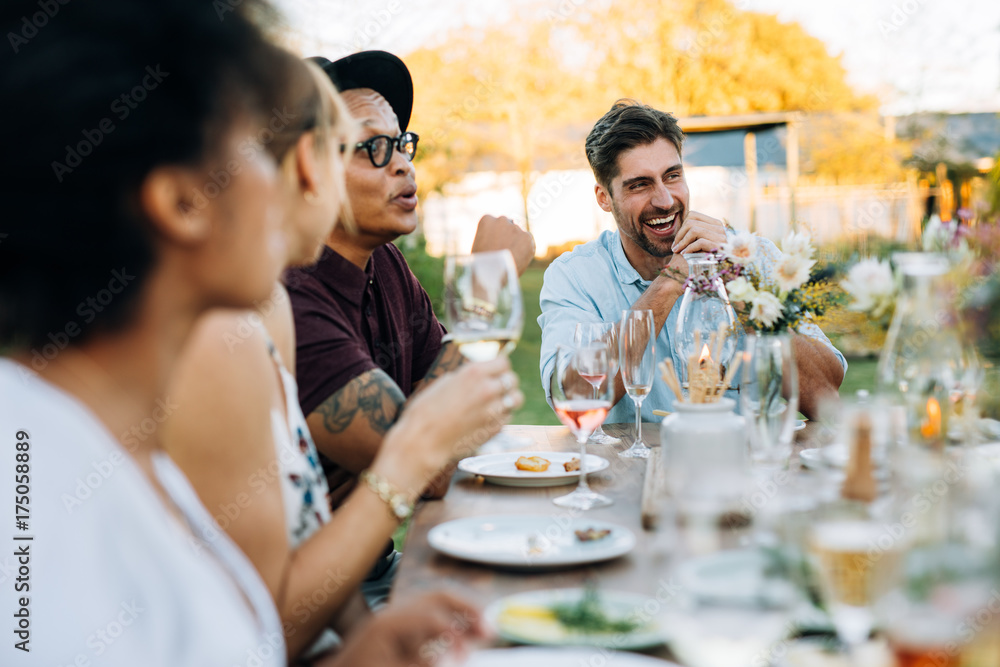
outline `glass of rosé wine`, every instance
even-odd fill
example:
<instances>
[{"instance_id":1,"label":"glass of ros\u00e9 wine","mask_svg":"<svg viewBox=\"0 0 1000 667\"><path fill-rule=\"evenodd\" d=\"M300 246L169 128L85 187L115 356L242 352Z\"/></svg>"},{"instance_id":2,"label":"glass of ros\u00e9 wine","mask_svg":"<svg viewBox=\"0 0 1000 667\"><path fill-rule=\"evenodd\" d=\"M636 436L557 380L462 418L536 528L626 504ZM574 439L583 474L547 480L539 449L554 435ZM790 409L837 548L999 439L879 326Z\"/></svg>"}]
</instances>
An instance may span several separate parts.
<instances>
[{"instance_id":1,"label":"glass of ros\u00e9 wine","mask_svg":"<svg viewBox=\"0 0 1000 667\"><path fill-rule=\"evenodd\" d=\"M563 507L584 510L610 505L613 500L590 489L587 480L587 458L586 447L588 439L605 418L612 405L614 386L608 378L613 378L612 363L607 345L599 343L577 347L558 346L556 352L556 362L550 382L552 405L559 418L572 432L580 446L580 473L578 486L572 493L553 499L554 503ZM604 377L595 394L594 386L587 378Z\"/></svg>"}]
</instances>

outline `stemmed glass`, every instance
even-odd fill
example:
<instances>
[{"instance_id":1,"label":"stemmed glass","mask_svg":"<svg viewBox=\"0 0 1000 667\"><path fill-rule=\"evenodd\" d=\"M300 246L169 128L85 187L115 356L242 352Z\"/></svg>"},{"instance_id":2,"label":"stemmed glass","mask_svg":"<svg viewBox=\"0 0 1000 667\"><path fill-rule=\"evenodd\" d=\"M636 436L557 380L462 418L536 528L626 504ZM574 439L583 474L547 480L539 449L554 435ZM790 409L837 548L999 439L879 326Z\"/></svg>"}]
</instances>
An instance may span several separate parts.
<instances>
[{"instance_id":1,"label":"stemmed glass","mask_svg":"<svg viewBox=\"0 0 1000 667\"><path fill-rule=\"evenodd\" d=\"M622 380L627 393L635 404L636 410L636 433L635 440L629 449L619 453L620 458L648 458L650 450L642 440L641 427L641 404L651 390L654 377L655 362L654 349L655 340L653 314L651 310L623 310L619 340L619 361Z\"/></svg>"},{"instance_id":2,"label":"stemmed glass","mask_svg":"<svg viewBox=\"0 0 1000 667\"><path fill-rule=\"evenodd\" d=\"M873 605L885 591L901 547L897 540L887 539L886 526L866 516L847 516L825 518L814 524L810 540L810 559L819 584L819 591L839 637L846 646L849 655L853 655L859 645L866 641L875 623ZM881 548L881 542L886 542L886 549Z\"/></svg>"},{"instance_id":3,"label":"stemmed glass","mask_svg":"<svg viewBox=\"0 0 1000 667\"><path fill-rule=\"evenodd\" d=\"M594 389L594 395L596 399L601 384L606 380L613 385L618 368L618 322L583 322L577 324L574 333L574 347L584 347L593 344L604 344L608 347L609 361L609 370L607 376L589 376L585 377ZM593 444L612 445L620 444L620 439L605 434L600 423L588 441Z\"/></svg>"},{"instance_id":4,"label":"stemmed glass","mask_svg":"<svg viewBox=\"0 0 1000 667\"><path fill-rule=\"evenodd\" d=\"M747 337L742 366L742 380L740 390L741 411L747 422L752 464L760 471L771 471L779 469L787 463L792 451L792 444L798 411L798 379L791 339L788 334L759 334Z\"/></svg>"},{"instance_id":5,"label":"stemmed glass","mask_svg":"<svg viewBox=\"0 0 1000 667\"><path fill-rule=\"evenodd\" d=\"M580 446L580 474L578 487L571 493L554 499L554 503L563 507L583 510L610 505L613 500L591 490L587 482L587 461L586 446L588 438L603 421L611 407L613 396L613 382L604 382L599 385L595 397L594 387L587 378L602 375L606 377L610 374L610 361L606 345L599 344L576 348L561 345L557 346L555 367L551 379L551 393L554 409L560 420L571 430Z\"/></svg>"},{"instance_id":6,"label":"stemmed glass","mask_svg":"<svg viewBox=\"0 0 1000 667\"><path fill-rule=\"evenodd\" d=\"M475 362L489 361L512 351L520 338L524 321L523 301L515 262L509 249L462 256L447 256L445 265L444 296L446 319L449 329L448 339L456 345L464 358ZM502 433L493 438L483 447L498 449L513 449L528 444L522 439Z\"/></svg>"}]
</instances>

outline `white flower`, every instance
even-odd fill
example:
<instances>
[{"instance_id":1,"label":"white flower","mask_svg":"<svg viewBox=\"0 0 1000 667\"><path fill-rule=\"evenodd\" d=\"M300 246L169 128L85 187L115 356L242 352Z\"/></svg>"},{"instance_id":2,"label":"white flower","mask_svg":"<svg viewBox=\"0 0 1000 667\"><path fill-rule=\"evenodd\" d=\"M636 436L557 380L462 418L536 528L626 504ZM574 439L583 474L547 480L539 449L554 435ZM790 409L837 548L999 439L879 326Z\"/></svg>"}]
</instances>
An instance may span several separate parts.
<instances>
[{"instance_id":1,"label":"white flower","mask_svg":"<svg viewBox=\"0 0 1000 667\"><path fill-rule=\"evenodd\" d=\"M756 296L757 292L751 283L746 278L741 276L727 283L725 287L729 297L732 301L750 302Z\"/></svg>"},{"instance_id":2,"label":"white flower","mask_svg":"<svg viewBox=\"0 0 1000 667\"><path fill-rule=\"evenodd\" d=\"M752 304L750 312L750 318L764 327L769 328L781 317L783 309L781 301L774 295L769 292L759 291L752 300Z\"/></svg>"},{"instance_id":3,"label":"white flower","mask_svg":"<svg viewBox=\"0 0 1000 667\"><path fill-rule=\"evenodd\" d=\"M773 278L780 291L785 293L801 287L809 278L810 270L816 261L794 254L786 254L782 258L775 269Z\"/></svg>"},{"instance_id":4,"label":"white flower","mask_svg":"<svg viewBox=\"0 0 1000 667\"><path fill-rule=\"evenodd\" d=\"M721 249L728 259L734 263L739 264L748 264L754 262L757 254L756 239L755 235L746 231L738 233L734 236L726 243L722 244Z\"/></svg>"},{"instance_id":5,"label":"white flower","mask_svg":"<svg viewBox=\"0 0 1000 667\"><path fill-rule=\"evenodd\" d=\"M853 301L849 306L850 310L867 313L877 319L884 317L893 309L896 291L896 286L893 274L889 263L875 259L866 259L851 267L846 278L841 284L844 290L852 297Z\"/></svg>"},{"instance_id":6,"label":"white flower","mask_svg":"<svg viewBox=\"0 0 1000 667\"><path fill-rule=\"evenodd\" d=\"M811 260L815 252L815 248L811 244L811 240L809 234L804 232L793 232L786 235L781 244L781 250L787 256L794 256L799 257L805 260Z\"/></svg>"}]
</instances>

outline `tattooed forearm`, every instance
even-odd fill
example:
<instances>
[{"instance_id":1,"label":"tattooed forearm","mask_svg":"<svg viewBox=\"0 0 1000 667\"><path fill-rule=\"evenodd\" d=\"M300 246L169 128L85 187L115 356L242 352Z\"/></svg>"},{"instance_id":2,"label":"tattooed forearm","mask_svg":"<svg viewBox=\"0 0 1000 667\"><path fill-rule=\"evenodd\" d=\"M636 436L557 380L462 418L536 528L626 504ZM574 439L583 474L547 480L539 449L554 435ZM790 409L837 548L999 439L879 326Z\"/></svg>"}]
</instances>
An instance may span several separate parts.
<instances>
[{"instance_id":1,"label":"tattooed forearm","mask_svg":"<svg viewBox=\"0 0 1000 667\"><path fill-rule=\"evenodd\" d=\"M403 393L391 378L382 370L377 369L365 373L355 378L316 408L315 412L321 415L325 429L330 433L340 434L349 428L357 416L364 418L372 430L383 435L394 423L405 400Z\"/></svg>"},{"instance_id":2,"label":"tattooed forearm","mask_svg":"<svg viewBox=\"0 0 1000 667\"><path fill-rule=\"evenodd\" d=\"M458 347L453 342L446 342L443 346L441 352L432 364L423 378L417 385L418 388L423 386L431 382L437 378L451 371L456 369L463 363L464 359L459 351Z\"/></svg>"}]
</instances>

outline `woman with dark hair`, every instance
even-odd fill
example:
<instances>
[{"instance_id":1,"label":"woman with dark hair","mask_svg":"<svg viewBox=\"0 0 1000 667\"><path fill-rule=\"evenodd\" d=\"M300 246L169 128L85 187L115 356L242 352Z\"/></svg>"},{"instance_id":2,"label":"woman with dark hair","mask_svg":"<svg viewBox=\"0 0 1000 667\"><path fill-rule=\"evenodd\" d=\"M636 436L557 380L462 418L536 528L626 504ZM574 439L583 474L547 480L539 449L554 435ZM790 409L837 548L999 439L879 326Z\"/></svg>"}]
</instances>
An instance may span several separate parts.
<instances>
[{"instance_id":1,"label":"woman with dark hair","mask_svg":"<svg viewBox=\"0 0 1000 667\"><path fill-rule=\"evenodd\" d=\"M216 665L280 665L286 662L282 628L268 589L242 552L227 537L206 534L211 518L180 471L160 448L160 426L185 407L166 392L170 375L195 322L210 308L248 308L267 297L288 254L277 163L263 147L288 120L280 106L288 63L242 13L250 3L207 3L200 0L108 0L54 4L52 16L35 0L9 0L0 6L0 27L11 39L14 58L0 69L0 125L7 130L0 165L0 346L9 357L0 359L0 431L13 440L13 474L2 474L0 497L17 496L22 517L17 524L20 574L15 585L15 642L4 642L0 664ZM424 641L440 630L441 610L467 610L452 598L433 598L430 614L407 607L372 623L342 657L343 664L363 664L377 654L384 664L408 664Z\"/></svg>"},{"instance_id":2,"label":"woman with dark hair","mask_svg":"<svg viewBox=\"0 0 1000 667\"><path fill-rule=\"evenodd\" d=\"M332 624L343 633L368 615L358 588L402 519L367 484L358 485L332 516L327 483L299 403L297 386L290 370L295 368L295 332L289 297L279 282L269 297L252 312L218 308L200 319L181 358L169 395L185 407L163 425L164 446L191 481L207 509L254 563L278 604L290 657L315 654L334 646L337 638L327 629L316 642L317 635ZM313 266L337 218L350 220L349 211L340 212L346 201L343 146L354 146L359 131L330 79L315 63L295 61L288 79L288 101L281 104L294 120L266 146L278 158L290 266ZM521 400L516 377L505 360L491 365L469 364L426 388L389 432L369 471L413 501L446 465L494 435ZM509 393L509 407L505 412L502 400Z\"/></svg>"}]
</instances>

